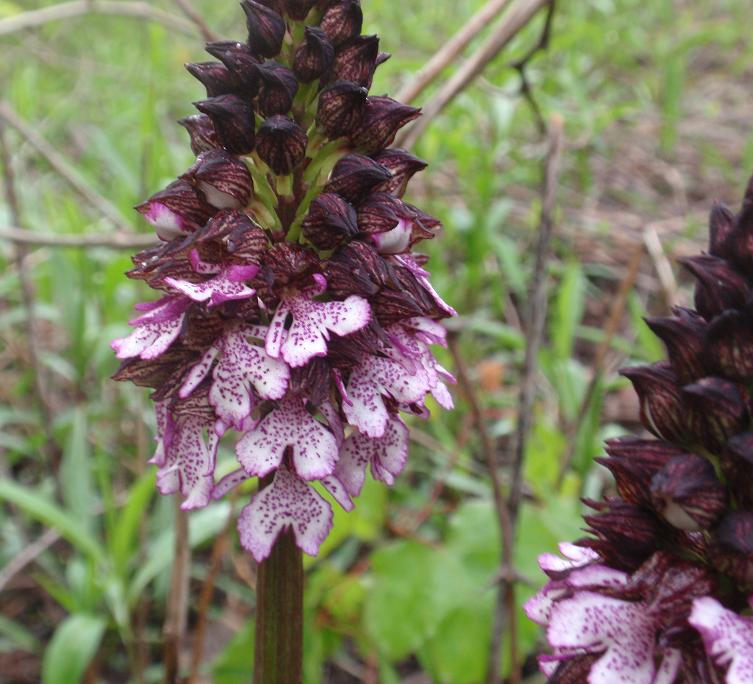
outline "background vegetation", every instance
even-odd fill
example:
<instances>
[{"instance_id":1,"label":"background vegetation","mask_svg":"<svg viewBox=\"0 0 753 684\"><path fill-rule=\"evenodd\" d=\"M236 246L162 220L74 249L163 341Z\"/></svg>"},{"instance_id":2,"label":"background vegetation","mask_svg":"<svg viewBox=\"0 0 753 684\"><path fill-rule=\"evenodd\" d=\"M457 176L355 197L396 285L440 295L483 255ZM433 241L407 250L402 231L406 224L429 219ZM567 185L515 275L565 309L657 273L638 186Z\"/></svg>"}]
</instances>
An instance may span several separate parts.
<instances>
[{"instance_id":1,"label":"background vegetation","mask_svg":"<svg viewBox=\"0 0 753 684\"><path fill-rule=\"evenodd\" d=\"M661 350L640 319L689 297L666 269L676 257L699 249L705 213L715 198L736 202L753 162L750 92L753 56L747 0L595 0L558 3L550 46L533 57L525 73L545 118L556 112L565 117L565 143L545 339L540 355L533 429L526 451L524 501L515 557L518 602L542 583L535 556L580 533L580 496L596 496L610 482L594 461L604 437L635 428L636 402L614 370L623 363L656 359ZM9 682L154 682L162 680L162 634L174 543L174 503L156 495L150 457L153 420L146 391L109 381L116 366L108 341L124 334L132 305L145 295L140 284L125 280L129 252L107 249L20 248L0 239L0 677ZM413 448L408 470L391 491L370 481L353 514L336 513L335 527L318 558L307 560L306 681L473 684L485 681L499 564L499 536L479 432L468 394L457 389L455 412L412 424ZM431 126L414 150L433 164L413 185L411 200L443 219L446 231L428 247L436 286L462 315L452 325L471 387L503 466L516 418L518 378L526 341L523 328L540 206L542 166L546 145L512 64L537 43L543 14ZM87 15L0 37L0 98L52 145L89 193L109 199L135 232L149 232L130 207L170 181L192 161L185 132L174 124L203 93L181 64L204 59L201 39L151 21ZM190 592L187 636L181 645L185 673L189 673L200 624L206 627L198 681L234 684L250 680L254 564L238 547L231 511L244 503L235 499L190 515ZM111 234L115 228L15 128L5 133L21 216L0 200L0 225L62 234ZM395 92L480 5L483 0L364 0L367 32L378 32L393 57L379 72L374 92ZM243 37L239 11L234 1L196 0L194 6L219 35ZM518 616L518 657L534 682L538 629ZM53 3L0 0L0 19ZM35 321L29 338L28 305L19 277L26 272ZM174 2L160 0L152 6L180 15Z\"/></svg>"}]
</instances>

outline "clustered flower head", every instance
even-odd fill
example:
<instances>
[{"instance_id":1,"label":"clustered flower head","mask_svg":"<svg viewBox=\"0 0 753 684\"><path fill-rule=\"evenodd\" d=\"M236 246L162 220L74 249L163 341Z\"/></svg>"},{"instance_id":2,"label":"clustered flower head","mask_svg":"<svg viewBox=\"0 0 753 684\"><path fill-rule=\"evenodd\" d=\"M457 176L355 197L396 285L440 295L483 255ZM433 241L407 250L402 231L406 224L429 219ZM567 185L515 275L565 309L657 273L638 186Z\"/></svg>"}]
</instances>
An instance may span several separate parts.
<instances>
[{"instance_id":1,"label":"clustered flower head","mask_svg":"<svg viewBox=\"0 0 753 684\"><path fill-rule=\"evenodd\" d=\"M585 501L595 512L585 517L591 537L559 547L563 557L546 554L538 560L551 581L526 605L528 616L545 627L552 653L540 657L540 666L551 682L602 684L703 684L707 683L750 684L753 680L753 617L749 617L753 595L753 436L751 390L753 374L753 179L737 215L719 203L711 210L709 252L683 261L696 280L695 310L677 307L671 317L648 319L647 323L666 345L669 360L622 371L632 382L640 399L641 421L654 439L627 437L607 442L607 456L599 461L614 475L618 495L601 501Z\"/></svg>"},{"instance_id":2,"label":"clustered flower head","mask_svg":"<svg viewBox=\"0 0 753 684\"><path fill-rule=\"evenodd\" d=\"M187 129L196 161L182 176L136 208L154 227L162 243L136 255L129 277L142 280L160 293L156 301L138 305L132 334L112 344L122 364L114 378L153 388L158 430L155 458L160 492L183 494L183 509L202 508L254 476L264 484L237 521L241 542L259 562L268 556L279 532L291 528L300 549L315 555L331 527L332 509L321 493L323 488L347 511L363 486L367 465L375 479L391 484L404 467L408 453L408 429L400 414L427 416L427 395L447 409L453 404L445 383L454 379L434 358L429 346L446 342L440 320L455 314L430 285L425 256L413 252L414 245L435 235L440 222L401 199L411 177L427 165L406 151L389 147L399 129L420 113L388 97L368 94L375 70L386 58L376 36L361 35L362 11L358 0L243 0L249 39L209 43L206 49L216 60L186 66L206 89L207 98L193 104L199 112L179 122ZM214 474L220 440L233 431L238 468L219 480Z\"/></svg>"}]
</instances>

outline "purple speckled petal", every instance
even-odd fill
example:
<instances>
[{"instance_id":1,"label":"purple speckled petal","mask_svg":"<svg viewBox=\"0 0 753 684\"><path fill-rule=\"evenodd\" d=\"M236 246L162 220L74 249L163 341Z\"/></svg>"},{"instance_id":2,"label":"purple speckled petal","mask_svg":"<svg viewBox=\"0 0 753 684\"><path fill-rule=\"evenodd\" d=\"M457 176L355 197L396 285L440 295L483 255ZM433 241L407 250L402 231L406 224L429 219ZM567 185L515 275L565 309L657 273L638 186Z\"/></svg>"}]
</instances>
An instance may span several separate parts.
<instances>
[{"instance_id":1,"label":"purple speckled petal","mask_svg":"<svg viewBox=\"0 0 753 684\"><path fill-rule=\"evenodd\" d=\"M711 597L702 597L695 600L688 621L701 635L708 655L720 666L728 668L725 680L727 684L750 684L753 680L753 619L741 616L725 608L717 601Z\"/></svg>"},{"instance_id":2,"label":"purple speckled petal","mask_svg":"<svg viewBox=\"0 0 753 684\"><path fill-rule=\"evenodd\" d=\"M246 299L255 295L255 290L246 286L243 282L254 277L258 271L258 267L254 265L246 266L231 266L214 277L202 283L194 283L169 277L165 278L165 282L193 300L199 302L208 302L208 306L215 306L228 301Z\"/></svg>"},{"instance_id":3,"label":"purple speckled petal","mask_svg":"<svg viewBox=\"0 0 753 684\"><path fill-rule=\"evenodd\" d=\"M389 395L400 403L408 404L421 401L430 389L430 382L423 368L416 368L410 374L397 360L368 355L362 359L360 365L352 371L346 388L347 401L343 401L343 410L349 423L370 437L380 437L384 435L389 418L389 414L383 400L382 395Z\"/></svg>"},{"instance_id":4,"label":"purple speckled petal","mask_svg":"<svg viewBox=\"0 0 753 684\"><path fill-rule=\"evenodd\" d=\"M237 443L236 452L239 462L246 470L248 474L262 477L280 466L286 448L291 447L293 463L299 476L305 480L321 479L333 473L338 454L338 444L332 432L310 415L299 397L287 397Z\"/></svg>"},{"instance_id":5,"label":"purple speckled petal","mask_svg":"<svg viewBox=\"0 0 753 684\"><path fill-rule=\"evenodd\" d=\"M344 431L344 426L336 406L328 400L319 405L319 409L322 415L327 421L327 423L336 440L339 448L341 446L345 438Z\"/></svg>"},{"instance_id":6,"label":"purple speckled petal","mask_svg":"<svg viewBox=\"0 0 753 684\"><path fill-rule=\"evenodd\" d=\"M364 483L366 465L370 463L373 477L391 486L396 476L402 472L408 457L409 439L408 428L399 417L392 417L388 420L383 436L379 438L371 438L366 435L356 431L344 442L335 471L336 475L351 496L358 496Z\"/></svg>"},{"instance_id":7,"label":"purple speckled petal","mask_svg":"<svg viewBox=\"0 0 753 684\"><path fill-rule=\"evenodd\" d=\"M553 581L548 583L524 604L523 608L528 618L540 625L545 626L550 622L553 607L557 599L561 598L567 590L565 583L560 581Z\"/></svg>"},{"instance_id":8,"label":"purple speckled petal","mask_svg":"<svg viewBox=\"0 0 753 684\"><path fill-rule=\"evenodd\" d=\"M653 684L655 675L654 655L655 647L655 623L643 604L623 601L592 592L584 591L569 599L558 601L552 608L547 634L550 645L556 649L584 649L591 652L606 651L593 665L589 677L589 684Z\"/></svg>"},{"instance_id":9,"label":"purple speckled petal","mask_svg":"<svg viewBox=\"0 0 753 684\"><path fill-rule=\"evenodd\" d=\"M585 547L581 547L568 542L563 542L558 545L560 553L564 558L551 553L545 553L539 556L538 561L540 568L547 573L553 572L560 573L586 565L599 559L598 554L591 549Z\"/></svg>"},{"instance_id":10,"label":"purple speckled petal","mask_svg":"<svg viewBox=\"0 0 753 684\"><path fill-rule=\"evenodd\" d=\"M255 403L253 390L263 399L279 399L284 396L289 378L289 370L286 364L269 356L263 348L248 342L246 331L242 329L226 333L222 343L222 355L213 372L213 382L209 395L209 403L215 408L218 418L224 423L240 430L251 412Z\"/></svg>"},{"instance_id":11,"label":"purple speckled petal","mask_svg":"<svg viewBox=\"0 0 753 684\"><path fill-rule=\"evenodd\" d=\"M163 298L149 307L140 306L140 310L148 310L145 314L129 322L137 328L129 336L111 341L111 346L118 358L123 359L137 357L147 360L153 359L164 353L178 336L181 330L186 310L190 304L190 300L183 297L168 296Z\"/></svg>"},{"instance_id":12,"label":"purple speckled petal","mask_svg":"<svg viewBox=\"0 0 753 684\"><path fill-rule=\"evenodd\" d=\"M170 443L172 439L174 428L174 423L166 402L159 402L155 404L156 428L156 433L155 440L157 444L154 455L149 461L150 464L156 465L161 467L165 464Z\"/></svg>"},{"instance_id":13,"label":"purple speckled petal","mask_svg":"<svg viewBox=\"0 0 753 684\"><path fill-rule=\"evenodd\" d=\"M331 475L322 479L321 483L324 487L345 511L352 511L354 508L354 504L345 488L344 484L339 479L336 475Z\"/></svg>"},{"instance_id":14,"label":"purple speckled petal","mask_svg":"<svg viewBox=\"0 0 753 684\"><path fill-rule=\"evenodd\" d=\"M368 324L371 316L370 306L366 300L354 294L343 301L318 302L305 295L299 295L288 299L280 306L292 315L292 322L280 347L278 339L282 334L281 328L285 319L276 314L270 327L270 334L272 341L268 343L267 350L274 357L279 347L283 358L292 368L305 365L313 357L326 355L328 342L331 333L344 336L359 330Z\"/></svg>"},{"instance_id":15,"label":"purple speckled petal","mask_svg":"<svg viewBox=\"0 0 753 684\"><path fill-rule=\"evenodd\" d=\"M255 496L251 503L242 510L238 520L238 529L242 545L260 562L268 556L279 533L288 526L292 528L298 546L309 555L317 555L320 546L331 528L333 514L330 506L313 488L283 466L278 469L271 485L265 488Z\"/></svg>"},{"instance_id":16,"label":"purple speckled petal","mask_svg":"<svg viewBox=\"0 0 753 684\"><path fill-rule=\"evenodd\" d=\"M179 394L180 398L185 398L189 396L204 379L208 375L215 360L220 351L220 346L216 344L210 346L199 361L191 368L187 374L183 384L180 389Z\"/></svg>"},{"instance_id":17,"label":"purple speckled petal","mask_svg":"<svg viewBox=\"0 0 753 684\"><path fill-rule=\"evenodd\" d=\"M682 661L682 654L680 650L674 649L669 649L665 654L659 667L654 680L652 684L673 684L677 677Z\"/></svg>"},{"instance_id":18,"label":"purple speckled petal","mask_svg":"<svg viewBox=\"0 0 753 684\"><path fill-rule=\"evenodd\" d=\"M205 421L196 416L188 414L177 417L172 437L166 447L164 462L157 473L157 487L162 494L170 494L180 491L186 498L180 507L185 510L204 507L209 503L214 483L213 475L219 438L211 427L208 430Z\"/></svg>"},{"instance_id":19,"label":"purple speckled petal","mask_svg":"<svg viewBox=\"0 0 753 684\"><path fill-rule=\"evenodd\" d=\"M265 346L268 355L273 358L279 358L282 344L286 334L284 326L290 311L286 301L282 301L279 305L271 321L266 335Z\"/></svg>"},{"instance_id":20,"label":"purple speckled petal","mask_svg":"<svg viewBox=\"0 0 753 684\"><path fill-rule=\"evenodd\" d=\"M218 482L214 486L211 493L211 497L214 501L220 499L228 493L250 478L243 468L239 468L226 475Z\"/></svg>"}]
</instances>

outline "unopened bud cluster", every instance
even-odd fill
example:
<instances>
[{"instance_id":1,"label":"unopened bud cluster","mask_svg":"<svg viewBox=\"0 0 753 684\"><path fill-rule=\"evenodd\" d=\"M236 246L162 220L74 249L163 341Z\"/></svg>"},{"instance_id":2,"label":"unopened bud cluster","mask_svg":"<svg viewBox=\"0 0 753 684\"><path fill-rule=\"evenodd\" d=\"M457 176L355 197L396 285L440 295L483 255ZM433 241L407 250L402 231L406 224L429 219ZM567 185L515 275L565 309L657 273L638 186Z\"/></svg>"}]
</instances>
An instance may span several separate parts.
<instances>
[{"instance_id":1,"label":"unopened bud cluster","mask_svg":"<svg viewBox=\"0 0 753 684\"><path fill-rule=\"evenodd\" d=\"M243 0L248 40L211 42L206 50L216 60L186 65L206 89L206 98L194 104L199 113L182 120L197 160L183 175L137 208L154 227L162 243L136 255L129 277L142 280L159 293L156 301L139 305L133 333L112 343L123 363L114 378L153 388L158 427L157 446L158 485L163 494L181 492L186 510L205 506L254 476L265 484L241 513L238 525L242 544L260 561L268 555L280 530L291 528L301 549L314 555L331 527L332 512L323 490L348 511L361 490L368 466L376 479L391 484L404 467L408 453L408 429L400 413L428 416L427 395L448 409L453 402L444 383L454 379L435 360L429 345L445 343L445 331L438 321L455 313L431 287L424 257L412 251L416 243L434 236L440 222L402 200L409 179L427 165L406 151L389 147L399 129L420 113L388 97L368 94L375 70L389 56L379 51L378 37L361 35L362 11L358 0ZM236 467L221 478L215 476L219 441L233 431Z\"/></svg>"},{"instance_id":2,"label":"unopened bud cluster","mask_svg":"<svg viewBox=\"0 0 753 684\"><path fill-rule=\"evenodd\" d=\"M621 438L607 442L607 456L599 460L614 476L618 496L587 503L595 512L585 517L591 537L560 546L564 559L546 553L539 562L551 581L525 606L530 617L546 627L552 653L540 657L540 666L551 682L658 684L724 682L738 684L753 682L753 618L747 617L753 592L753 434L751 392L753 380L753 180L737 215L719 203L711 210L709 252L683 261L696 280L695 310L677 307L670 317L648 319L647 323L666 346L668 360L623 371L639 394L641 423L655 438Z\"/></svg>"}]
</instances>

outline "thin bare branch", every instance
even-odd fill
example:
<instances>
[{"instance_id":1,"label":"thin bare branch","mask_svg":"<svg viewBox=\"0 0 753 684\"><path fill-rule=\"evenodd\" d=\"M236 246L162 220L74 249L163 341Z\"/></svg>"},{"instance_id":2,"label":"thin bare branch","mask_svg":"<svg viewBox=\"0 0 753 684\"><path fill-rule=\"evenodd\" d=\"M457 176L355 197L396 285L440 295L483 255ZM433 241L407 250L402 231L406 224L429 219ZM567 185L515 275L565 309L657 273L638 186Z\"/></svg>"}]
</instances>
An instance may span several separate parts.
<instances>
[{"instance_id":1,"label":"thin bare branch","mask_svg":"<svg viewBox=\"0 0 753 684\"><path fill-rule=\"evenodd\" d=\"M215 41L219 39L219 37L206 23L201 15L192 5L189 0L174 0L174 2L183 12L186 16L196 27L204 39L209 42Z\"/></svg>"},{"instance_id":2,"label":"thin bare branch","mask_svg":"<svg viewBox=\"0 0 753 684\"><path fill-rule=\"evenodd\" d=\"M58 151L27 122L18 115L7 101L0 101L0 118L19 132L28 142L73 189L101 215L123 230L127 232L131 229L131 225L116 207L98 193Z\"/></svg>"},{"instance_id":3,"label":"thin bare branch","mask_svg":"<svg viewBox=\"0 0 753 684\"><path fill-rule=\"evenodd\" d=\"M505 499L499 474L499 467L495 445L487 429L485 417L464 359L459 349L456 335L451 333L448 337L448 344L458 376L460 387L469 403L473 419L481 439L481 446L488 474L491 482L497 521L501 536L502 574L504 578L500 583L499 592L510 601L514 583L509 578L516 576L513 564L514 530L507 503ZM511 625L511 643L516 644L515 621ZM494 665L494 671L498 673L498 668ZM509 604L515 609L514 602Z\"/></svg>"},{"instance_id":4,"label":"thin bare branch","mask_svg":"<svg viewBox=\"0 0 753 684\"><path fill-rule=\"evenodd\" d=\"M604 363L612 341L624 313L628 295L633 288L639 272L639 268L645 253L645 249L643 243L638 243L631 256L627 272L621 281L617 292L612 304L605 328L605 334L597 350L593 365L593 373L585 394L582 400L575 420L568 430L567 439L567 448L559 470L555 488L560 489L575 457L576 438L585 419L598 383L603 373Z\"/></svg>"},{"instance_id":5,"label":"thin bare branch","mask_svg":"<svg viewBox=\"0 0 753 684\"><path fill-rule=\"evenodd\" d=\"M56 460L58 452L52 429L53 412L50 406L45 372L40 362L35 307L34 285L26 265L27 249L24 244L16 244L14 258L19 277L21 298L25 314L27 346L36 394L36 400L46 441L46 452L52 461ZM16 192L15 177L11 160L11 156L6 137L5 125L0 121L0 157L2 161L4 195L13 221L20 224L22 220L20 202Z\"/></svg>"},{"instance_id":6,"label":"thin bare branch","mask_svg":"<svg viewBox=\"0 0 753 684\"><path fill-rule=\"evenodd\" d=\"M444 69L456 59L473 39L497 17L510 0L490 0L464 24L450 40L445 43L398 93L396 99L405 103L410 103L441 74Z\"/></svg>"},{"instance_id":7,"label":"thin bare branch","mask_svg":"<svg viewBox=\"0 0 753 684\"><path fill-rule=\"evenodd\" d=\"M31 543L25 546L21 552L10 560L0 571L0 591L1 593L10 581L58 540L62 537L59 532L52 528L48 528L41 536Z\"/></svg>"},{"instance_id":8,"label":"thin bare branch","mask_svg":"<svg viewBox=\"0 0 753 684\"><path fill-rule=\"evenodd\" d=\"M541 211L533 274L531 278L531 294L525 319L526 349L518 402L518 416L515 430L509 444L511 468L511 485L507 505L508 514L514 535L522 494L522 474L526 444L532 424L536 382L538 352L542 341L547 309L547 267L550 257L550 246L555 224L554 216L564 133L564 121L560 115L551 116L548 129L548 149L545 163ZM517 627L517 615L515 599L515 586L512 578L506 578L501 582L495 612L487 682L491 684L498 683L506 614L510 636L511 671L509 681L513 684L520 682L522 678L515 639ZM503 556L503 568L507 563Z\"/></svg>"},{"instance_id":9,"label":"thin bare branch","mask_svg":"<svg viewBox=\"0 0 753 684\"><path fill-rule=\"evenodd\" d=\"M158 244L153 235L119 232L108 234L67 234L45 233L14 227L0 227L0 240L6 240L22 245L41 247L80 248L84 249L98 247L129 250L146 248Z\"/></svg>"},{"instance_id":10,"label":"thin bare branch","mask_svg":"<svg viewBox=\"0 0 753 684\"><path fill-rule=\"evenodd\" d=\"M423 116L409 127L405 129L398 139L398 145L407 148L412 147L430 124L458 94L468 87L483 70L533 18L540 9L549 4L551 0L516 0L508 9L494 28L493 32L478 50L462 64L462 65L428 103L423 108Z\"/></svg>"},{"instance_id":11,"label":"thin bare branch","mask_svg":"<svg viewBox=\"0 0 753 684\"><path fill-rule=\"evenodd\" d=\"M665 306L669 311L675 303L678 290L678 286L670 263L664 250L656 228L656 224L650 223L643 228L643 240L649 255L653 262L662 290Z\"/></svg>"},{"instance_id":12,"label":"thin bare branch","mask_svg":"<svg viewBox=\"0 0 753 684\"><path fill-rule=\"evenodd\" d=\"M196 35L196 29L192 22L181 17L170 14L152 6L148 2L119 0L73 0L14 15L0 20L0 36L38 27L51 22L65 20L89 14L98 14L120 16L157 22L188 35Z\"/></svg>"},{"instance_id":13,"label":"thin bare branch","mask_svg":"<svg viewBox=\"0 0 753 684\"><path fill-rule=\"evenodd\" d=\"M180 654L187 621L190 555L190 549L188 535L188 514L180 508L180 496L175 494L175 534L174 555L170 589L165 620L163 628L165 684L177 684L180 680Z\"/></svg>"}]
</instances>

